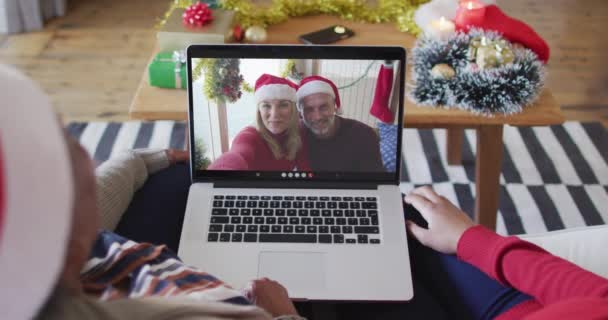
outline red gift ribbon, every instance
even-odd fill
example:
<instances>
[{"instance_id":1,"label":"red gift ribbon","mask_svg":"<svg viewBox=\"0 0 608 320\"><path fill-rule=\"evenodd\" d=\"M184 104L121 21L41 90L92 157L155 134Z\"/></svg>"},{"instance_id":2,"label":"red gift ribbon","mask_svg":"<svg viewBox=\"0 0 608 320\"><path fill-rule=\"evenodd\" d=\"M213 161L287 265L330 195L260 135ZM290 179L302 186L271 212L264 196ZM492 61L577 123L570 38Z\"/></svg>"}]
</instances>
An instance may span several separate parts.
<instances>
[{"instance_id":1,"label":"red gift ribbon","mask_svg":"<svg viewBox=\"0 0 608 320\"><path fill-rule=\"evenodd\" d=\"M201 27L209 23L213 20L212 12L207 3L198 2L190 6L185 10L182 16L184 24L190 26L197 27Z\"/></svg>"}]
</instances>

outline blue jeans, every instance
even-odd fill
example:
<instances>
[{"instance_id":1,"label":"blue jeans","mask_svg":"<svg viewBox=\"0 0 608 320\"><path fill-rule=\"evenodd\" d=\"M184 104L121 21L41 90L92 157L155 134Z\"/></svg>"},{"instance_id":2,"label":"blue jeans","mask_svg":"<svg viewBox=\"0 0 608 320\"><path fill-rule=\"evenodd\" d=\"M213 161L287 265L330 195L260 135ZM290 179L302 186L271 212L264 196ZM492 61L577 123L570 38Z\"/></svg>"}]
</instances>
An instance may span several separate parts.
<instances>
[{"instance_id":1,"label":"blue jeans","mask_svg":"<svg viewBox=\"0 0 608 320\"><path fill-rule=\"evenodd\" d=\"M422 245L414 239L409 238L409 245L414 285L414 298L406 303L339 303L313 302L324 310L330 309L332 315L339 319L448 319L492 319L514 306L532 298L512 288L503 286L474 267L459 260L454 256L439 253ZM178 164L150 176L142 188L137 192L115 231L120 235L135 241L167 245L172 251L177 252L190 183L188 164ZM406 206L404 214L406 218L426 227L424 219L412 206ZM308 316L313 305L309 303L297 303L297 308Z\"/></svg>"},{"instance_id":2,"label":"blue jeans","mask_svg":"<svg viewBox=\"0 0 608 320\"><path fill-rule=\"evenodd\" d=\"M458 259L456 256L443 254L426 247L410 237L409 245L413 276L422 280L426 289L433 294L434 298L441 303L454 319L493 319L514 306L520 303L531 299L531 297L511 287L505 287L475 267ZM404 204L405 217L426 228L427 223L416 209L409 205Z\"/></svg>"}]
</instances>

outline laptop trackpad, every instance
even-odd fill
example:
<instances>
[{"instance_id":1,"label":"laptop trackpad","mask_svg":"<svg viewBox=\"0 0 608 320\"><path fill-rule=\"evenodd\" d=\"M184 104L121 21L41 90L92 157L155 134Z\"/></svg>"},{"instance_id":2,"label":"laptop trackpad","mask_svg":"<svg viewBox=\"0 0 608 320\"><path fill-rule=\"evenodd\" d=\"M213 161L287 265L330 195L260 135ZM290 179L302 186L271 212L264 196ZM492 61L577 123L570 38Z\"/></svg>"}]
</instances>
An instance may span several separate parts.
<instances>
[{"instance_id":1,"label":"laptop trackpad","mask_svg":"<svg viewBox=\"0 0 608 320\"><path fill-rule=\"evenodd\" d=\"M298 295L316 292L326 289L326 257L324 253L312 252L260 252L258 272L258 277L265 277L278 282L287 288L290 294L294 293L299 298L306 298Z\"/></svg>"}]
</instances>

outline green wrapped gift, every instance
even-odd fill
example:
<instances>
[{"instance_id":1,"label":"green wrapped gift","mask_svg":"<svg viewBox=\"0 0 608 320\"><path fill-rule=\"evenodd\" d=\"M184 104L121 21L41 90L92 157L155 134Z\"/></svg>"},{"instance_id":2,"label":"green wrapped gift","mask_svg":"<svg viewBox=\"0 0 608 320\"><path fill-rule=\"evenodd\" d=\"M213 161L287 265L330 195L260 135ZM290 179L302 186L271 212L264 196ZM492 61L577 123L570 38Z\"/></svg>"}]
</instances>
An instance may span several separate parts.
<instances>
[{"instance_id":1,"label":"green wrapped gift","mask_svg":"<svg viewBox=\"0 0 608 320\"><path fill-rule=\"evenodd\" d=\"M157 54L149 66L149 84L152 86L164 88L170 88L185 89L187 88L186 59L184 51L176 51L172 53L168 52L162 52Z\"/></svg>"}]
</instances>

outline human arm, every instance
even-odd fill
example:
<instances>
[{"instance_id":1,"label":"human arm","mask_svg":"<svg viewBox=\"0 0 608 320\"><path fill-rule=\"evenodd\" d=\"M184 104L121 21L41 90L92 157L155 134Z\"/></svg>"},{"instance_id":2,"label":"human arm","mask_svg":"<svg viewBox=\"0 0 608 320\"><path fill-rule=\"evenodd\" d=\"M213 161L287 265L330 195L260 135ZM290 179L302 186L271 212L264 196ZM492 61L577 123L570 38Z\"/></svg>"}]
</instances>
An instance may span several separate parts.
<instances>
[{"instance_id":1,"label":"human arm","mask_svg":"<svg viewBox=\"0 0 608 320\"><path fill-rule=\"evenodd\" d=\"M103 163L95 170L97 192L97 204L100 215L100 225L102 229L111 230L115 229L123 214L128 207L135 193L145 182L149 175L161 170L176 162L185 161L189 158L186 151L154 149L137 149L135 150L127 150L108 160Z\"/></svg>"},{"instance_id":2,"label":"human arm","mask_svg":"<svg viewBox=\"0 0 608 320\"><path fill-rule=\"evenodd\" d=\"M407 221L408 230L423 244L446 254L456 254L460 259L473 265L500 282L532 296L543 306L573 298L608 298L608 281L567 261L552 255L539 247L515 237L502 237L480 226L476 226L463 212L428 187L424 187L415 190L406 197L405 201L413 205L428 222L428 230Z\"/></svg>"},{"instance_id":3,"label":"human arm","mask_svg":"<svg viewBox=\"0 0 608 320\"><path fill-rule=\"evenodd\" d=\"M543 249L533 244L513 236L507 237L502 237L487 229L478 226L465 231L458 243L457 255L460 259L475 266L503 284L517 289L536 298L542 305L546 305L574 298L608 298L608 280L583 269L572 263L549 253Z\"/></svg>"},{"instance_id":4,"label":"human arm","mask_svg":"<svg viewBox=\"0 0 608 320\"><path fill-rule=\"evenodd\" d=\"M220 156L207 167L208 170L248 170L249 166L247 161L241 154L236 152L228 151Z\"/></svg>"},{"instance_id":5,"label":"human arm","mask_svg":"<svg viewBox=\"0 0 608 320\"><path fill-rule=\"evenodd\" d=\"M207 169L214 170L248 170L253 163L255 158L256 145L258 144L259 136L256 130L251 127L247 127L234 138L230 150L224 153L209 165Z\"/></svg>"},{"instance_id":6,"label":"human arm","mask_svg":"<svg viewBox=\"0 0 608 320\"><path fill-rule=\"evenodd\" d=\"M195 299L188 296L169 296L135 297L104 300L100 300L91 296L74 296L64 290L56 290L49 299L46 305L39 313L37 320L63 320L80 319L95 320L116 319L177 320L198 320L205 319L226 320L230 319L251 320L271 320L271 316L259 307L248 305L241 305L205 299Z\"/></svg>"},{"instance_id":7,"label":"human arm","mask_svg":"<svg viewBox=\"0 0 608 320\"><path fill-rule=\"evenodd\" d=\"M306 320L299 315L293 303L289 297L286 288L277 282L266 278L263 278L252 281L251 285L251 297L252 302L272 315L274 319L297 320Z\"/></svg>"}]
</instances>

